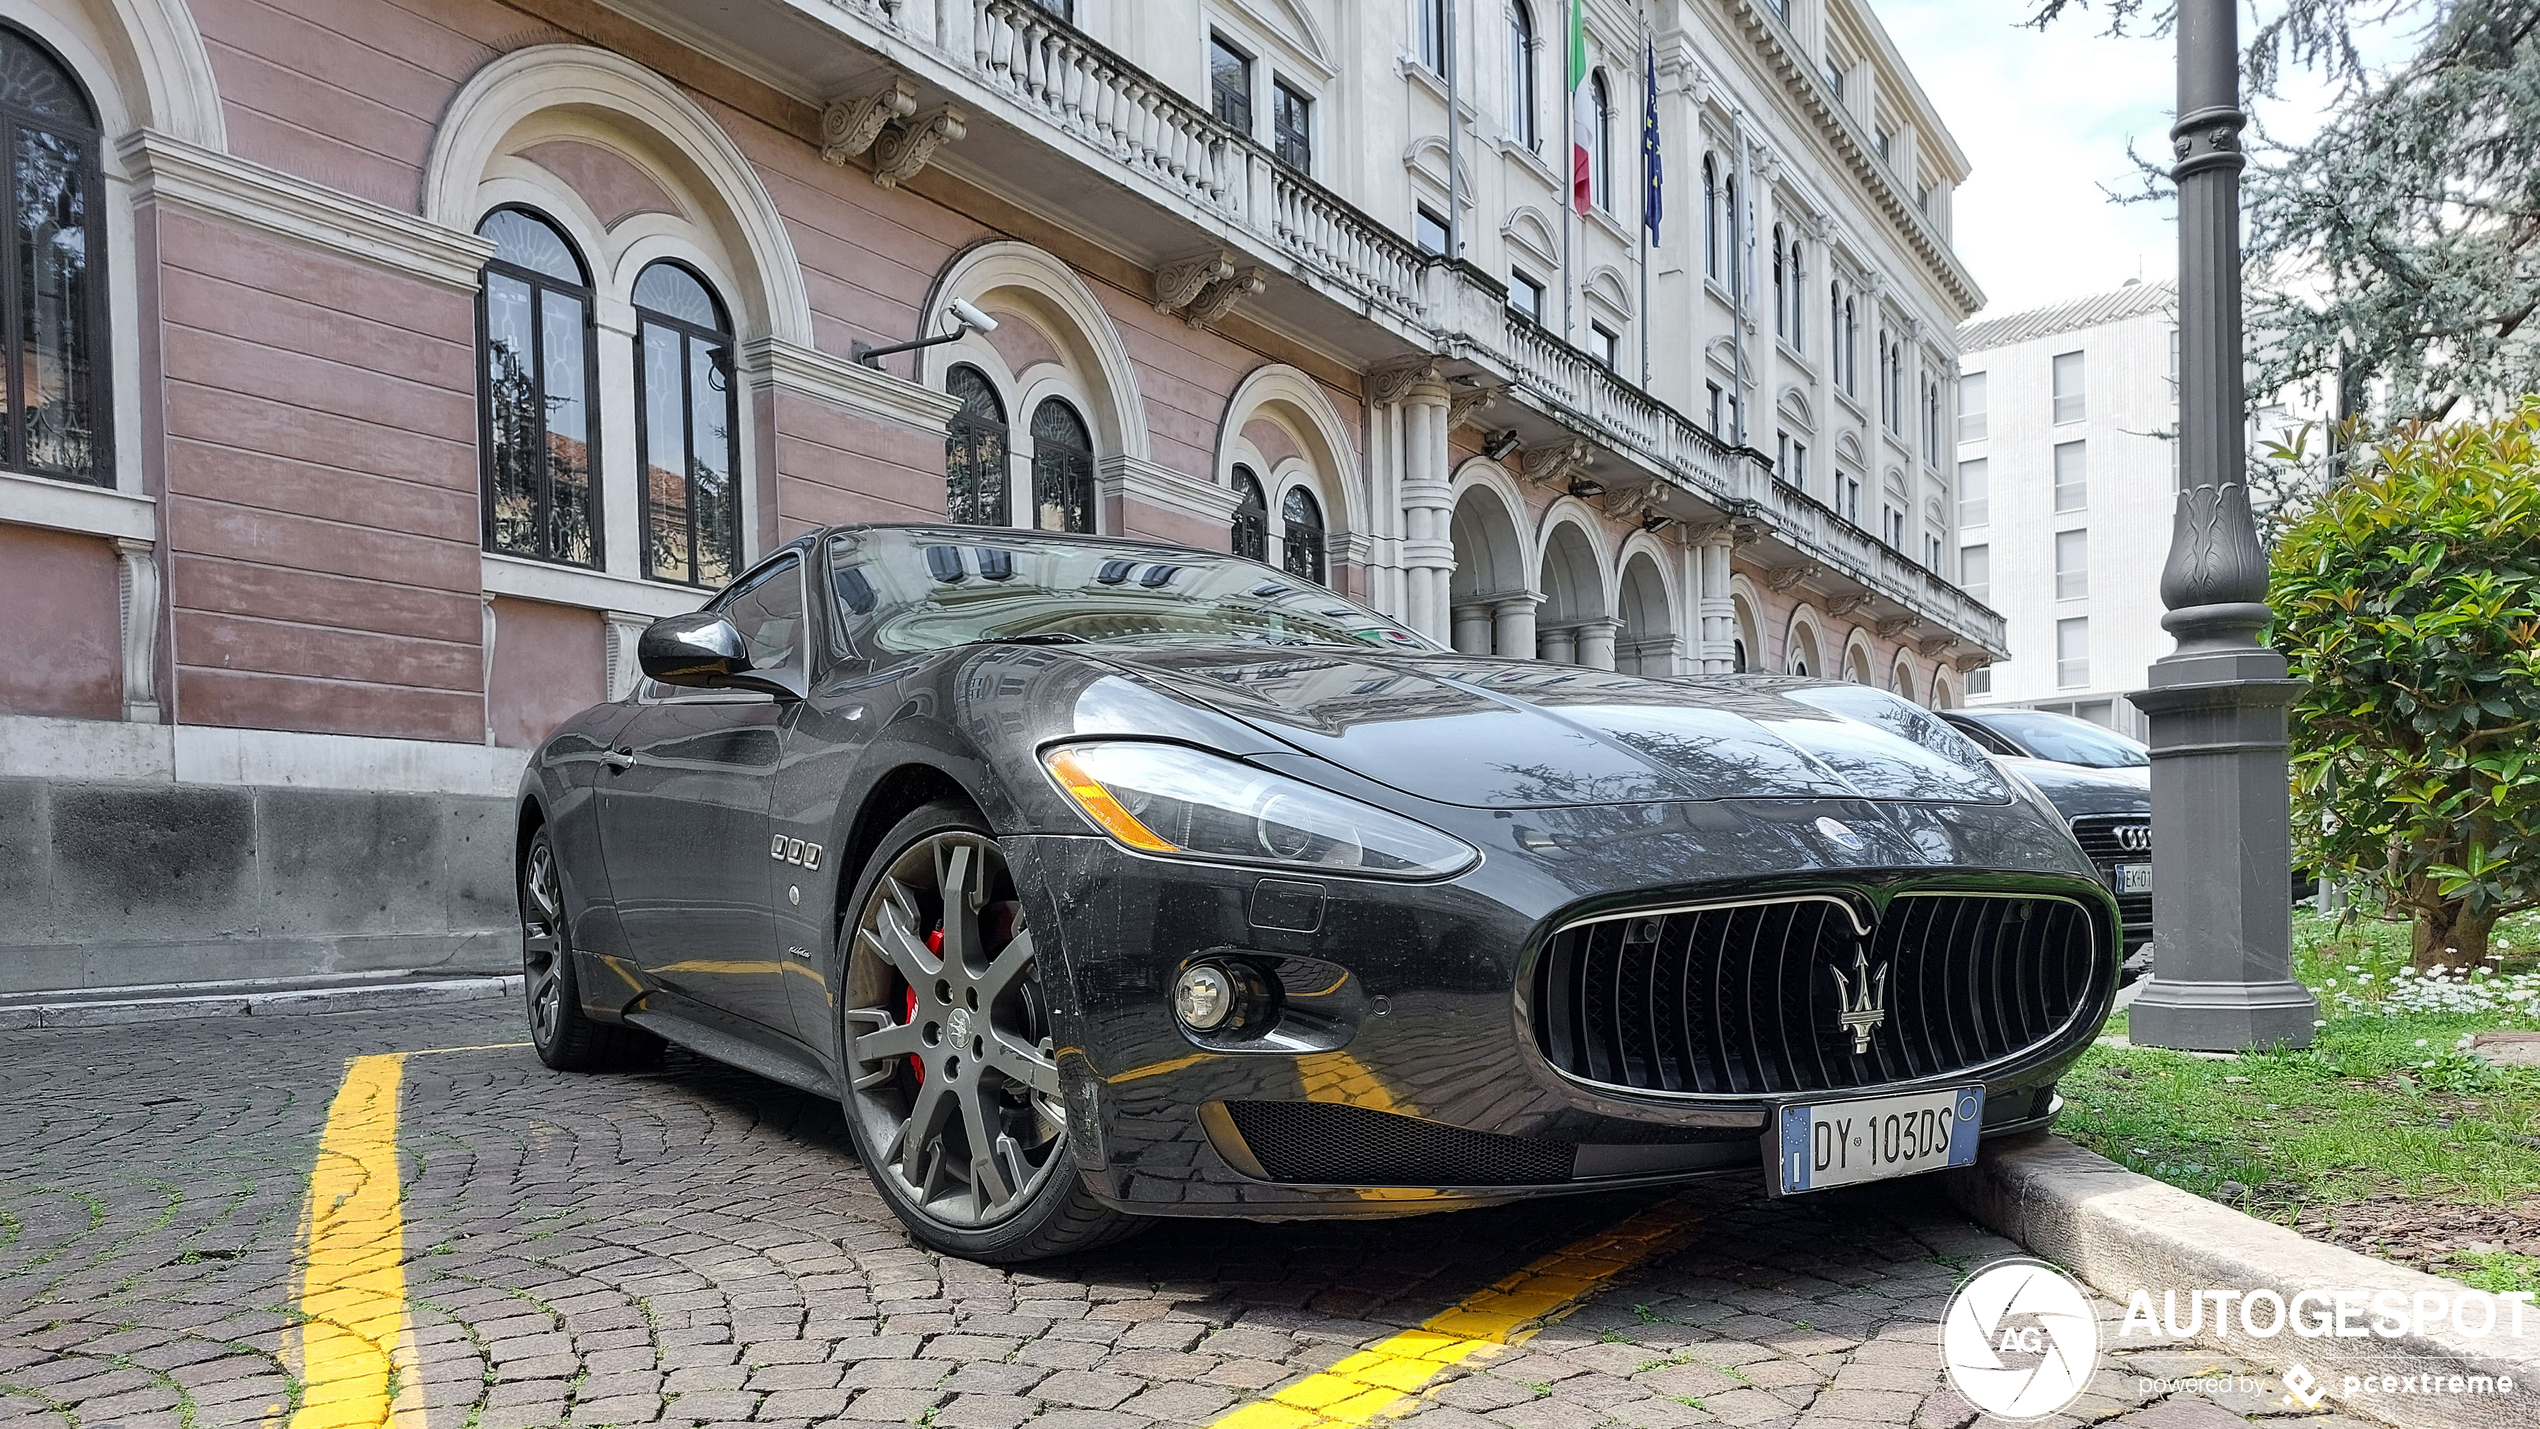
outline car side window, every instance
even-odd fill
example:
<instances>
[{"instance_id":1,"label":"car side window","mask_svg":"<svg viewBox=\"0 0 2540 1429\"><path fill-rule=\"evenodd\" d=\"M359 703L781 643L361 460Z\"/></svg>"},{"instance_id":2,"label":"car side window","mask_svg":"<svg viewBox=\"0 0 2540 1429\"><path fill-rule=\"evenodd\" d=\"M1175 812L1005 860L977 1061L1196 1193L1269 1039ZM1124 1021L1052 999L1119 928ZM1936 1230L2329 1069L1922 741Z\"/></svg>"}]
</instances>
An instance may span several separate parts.
<instances>
[{"instance_id":1,"label":"car side window","mask_svg":"<svg viewBox=\"0 0 2540 1429\"><path fill-rule=\"evenodd\" d=\"M790 556L753 575L747 582L730 590L711 607L731 621L744 638L754 670L791 669L799 672L804 654L805 607L800 560Z\"/></svg>"}]
</instances>

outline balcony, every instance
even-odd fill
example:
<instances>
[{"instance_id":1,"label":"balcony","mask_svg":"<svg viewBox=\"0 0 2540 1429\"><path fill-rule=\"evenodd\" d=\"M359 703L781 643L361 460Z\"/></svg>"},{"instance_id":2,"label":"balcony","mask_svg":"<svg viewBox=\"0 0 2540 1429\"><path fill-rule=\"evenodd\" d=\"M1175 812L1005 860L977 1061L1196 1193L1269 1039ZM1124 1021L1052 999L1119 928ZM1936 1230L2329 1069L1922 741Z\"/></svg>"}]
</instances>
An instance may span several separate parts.
<instances>
[{"instance_id":1,"label":"balcony","mask_svg":"<svg viewBox=\"0 0 2540 1429\"><path fill-rule=\"evenodd\" d=\"M1264 280L1252 309L1366 368L1417 354L1444 354L1464 373L1496 381L1533 413L1541 435L1566 429L1606 449L1594 471L1610 491L1661 479L1716 516L1735 516L1829 574L1854 582L1927 623L1998 653L2004 648L2002 618L1883 544L1774 482L1758 453L1727 447L1688 418L1506 307L1503 293L1474 270L1424 252L1338 195L1275 161L1268 151L1138 67L1026 0L661 0L675 14L804 92L854 98L898 76L918 87L920 108L948 102L964 110L966 137L937 151L936 164L1010 195L1155 273L1195 253L1218 253Z\"/></svg>"}]
</instances>

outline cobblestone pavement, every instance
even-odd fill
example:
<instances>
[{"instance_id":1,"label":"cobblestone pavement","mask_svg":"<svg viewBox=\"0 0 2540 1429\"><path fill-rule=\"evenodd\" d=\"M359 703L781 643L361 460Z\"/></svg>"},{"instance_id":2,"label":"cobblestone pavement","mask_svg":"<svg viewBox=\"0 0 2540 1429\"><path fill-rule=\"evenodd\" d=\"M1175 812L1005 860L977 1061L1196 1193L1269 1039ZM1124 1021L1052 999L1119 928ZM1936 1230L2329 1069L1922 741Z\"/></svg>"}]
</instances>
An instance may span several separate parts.
<instances>
[{"instance_id":1,"label":"cobblestone pavement","mask_svg":"<svg viewBox=\"0 0 2540 1429\"><path fill-rule=\"evenodd\" d=\"M1175 1222L1094 1255L1014 1272L915 1250L854 1165L835 1106L675 1052L647 1075L551 1075L521 1046L408 1058L401 1114L406 1270L425 1421L434 1429L559 1425L912 1423L959 1429L1113 1429L1203 1424L1424 1319L1540 1255L1651 1204L1647 1194L1370 1223ZM285 1426L300 1393L286 1349L295 1300L294 1257L316 1144L348 1055L514 1042L523 1033L509 1005L0 1034L0 1425ZM1704 1217L1684 1248L1640 1267L1530 1342L1445 1373L1410 1408L1417 1429L1670 1429L1691 1424L1964 1426L1974 1416L1941 1384L1934 1327L1959 1271L2017 1248L1964 1221L1922 1184L1773 1203L1741 1185L1688 1192ZM2229 1362L2175 1350L2104 1370L2074 1415L2167 1429L2238 1425L2262 1397L2153 1393L2142 1376L2183 1376Z\"/></svg>"}]
</instances>

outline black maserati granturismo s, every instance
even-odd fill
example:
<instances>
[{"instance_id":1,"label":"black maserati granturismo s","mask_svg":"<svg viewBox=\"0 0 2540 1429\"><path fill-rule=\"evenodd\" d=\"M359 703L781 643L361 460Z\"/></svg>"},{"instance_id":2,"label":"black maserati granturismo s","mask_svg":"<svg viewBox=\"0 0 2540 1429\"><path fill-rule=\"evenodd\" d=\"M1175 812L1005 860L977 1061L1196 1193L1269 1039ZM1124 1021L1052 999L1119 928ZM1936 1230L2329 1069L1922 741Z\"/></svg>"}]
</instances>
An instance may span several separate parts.
<instances>
[{"instance_id":1,"label":"black maserati granturismo s","mask_svg":"<svg viewBox=\"0 0 2540 1429\"><path fill-rule=\"evenodd\" d=\"M539 749L520 790L518 862L530 1021L538 1054L556 1069L592 1069L656 1053L662 1040L838 1100L872 1181L919 1241L979 1260L1016 1261L1093 1245L1155 1217L1383 1215L1617 1186L1743 1175L1781 1196L1969 1162L1980 1138L2045 1124L2057 1082L2107 1014L2118 976L2117 908L2059 816L2032 788L1922 709L1865 687L1790 679L1664 680L1451 652L1312 582L1238 557L1134 540L965 527L867 526L814 531L773 553L696 614L657 621L639 641L640 688L570 719Z\"/></svg>"}]
</instances>

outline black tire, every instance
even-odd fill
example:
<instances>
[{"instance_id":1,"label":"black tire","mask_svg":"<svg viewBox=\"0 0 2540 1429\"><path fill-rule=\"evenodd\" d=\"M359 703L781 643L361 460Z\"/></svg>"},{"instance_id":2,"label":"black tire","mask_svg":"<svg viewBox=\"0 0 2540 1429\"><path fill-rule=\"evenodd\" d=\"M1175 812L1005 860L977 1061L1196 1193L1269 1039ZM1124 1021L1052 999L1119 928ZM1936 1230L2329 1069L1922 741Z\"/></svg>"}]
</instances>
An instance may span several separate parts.
<instances>
[{"instance_id":1,"label":"black tire","mask_svg":"<svg viewBox=\"0 0 2540 1429\"><path fill-rule=\"evenodd\" d=\"M1089 1249L1143 1228L1145 1221L1106 1207L1088 1192L1071 1156L1037 964L1003 856L980 815L965 805L941 802L921 807L894 825L861 875L842 922L841 1101L856 1148L880 1195L917 1240L938 1251L988 1263L1018 1263Z\"/></svg>"},{"instance_id":2,"label":"black tire","mask_svg":"<svg viewBox=\"0 0 2540 1429\"><path fill-rule=\"evenodd\" d=\"M524 955L524 992L533 1048L543 1063L558 1071L590 1071L648 1064L659 1057L661 1040L640 1029L595 1021L583 1009L554 846L544 826L532 834L521 855L516 891L522 920Z\"/></svg>"}]
</instances>

